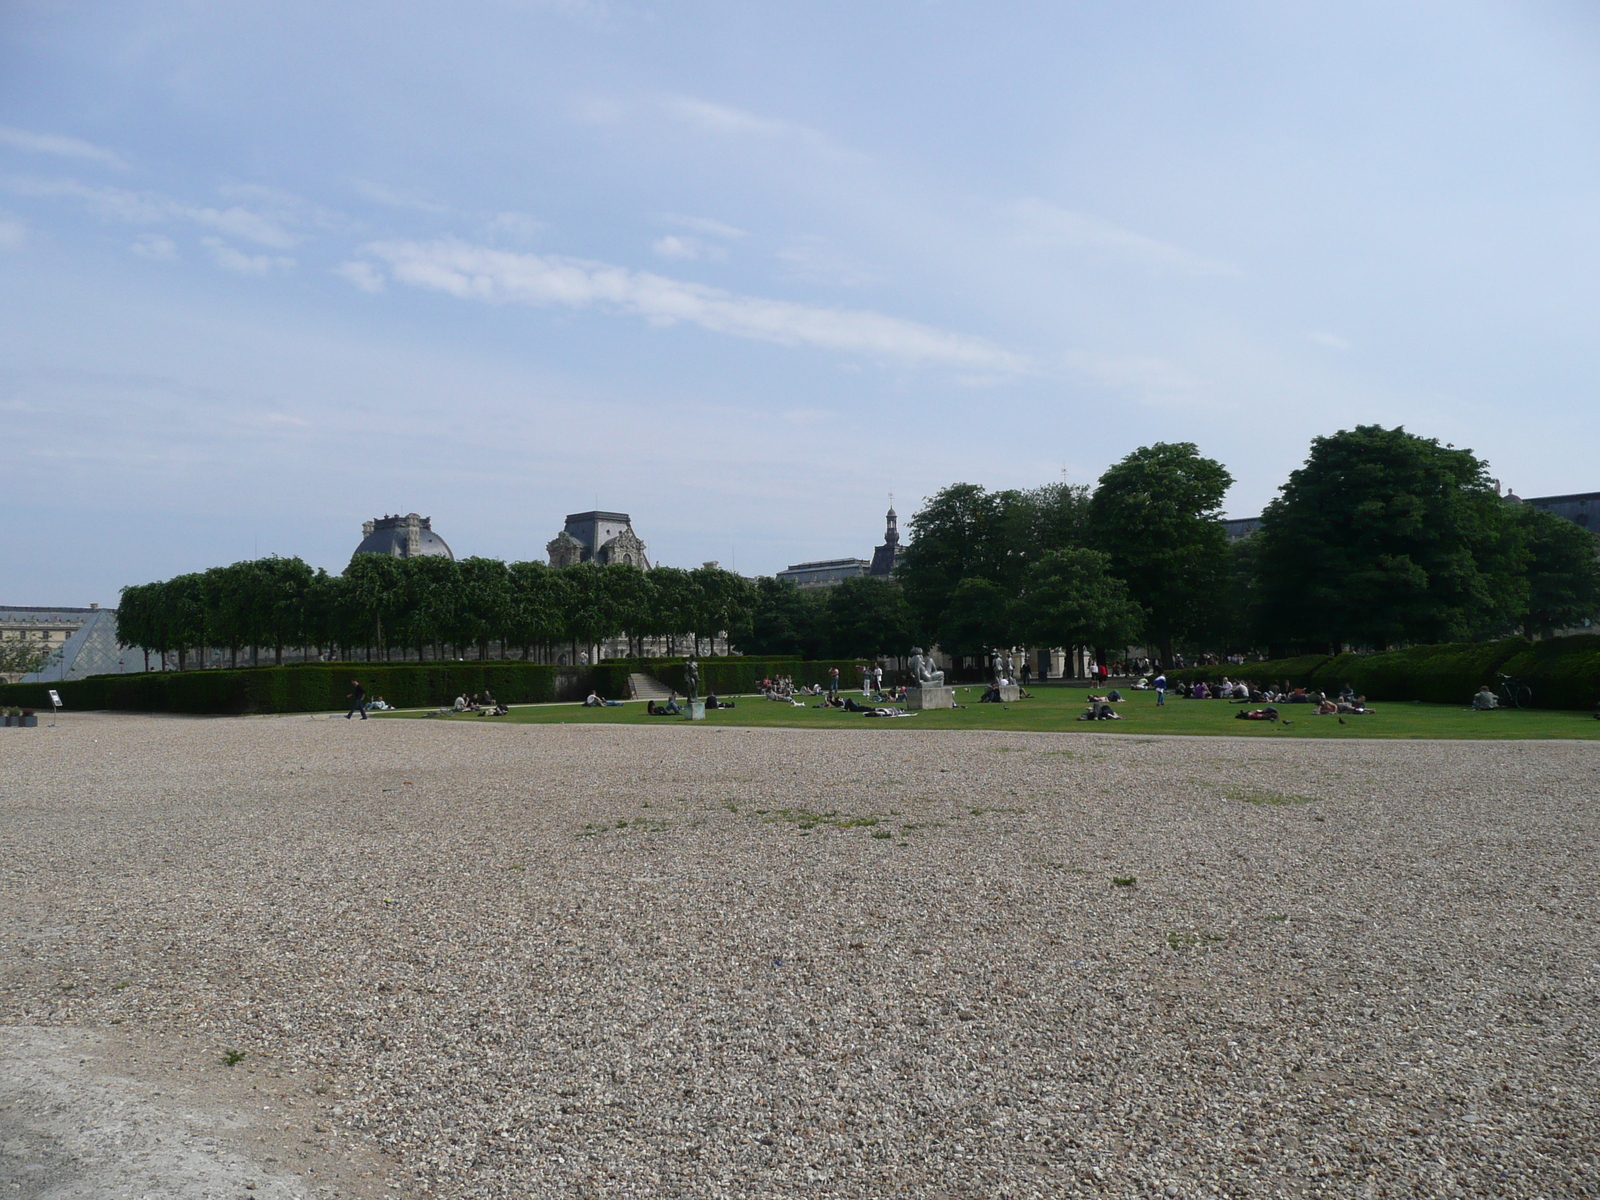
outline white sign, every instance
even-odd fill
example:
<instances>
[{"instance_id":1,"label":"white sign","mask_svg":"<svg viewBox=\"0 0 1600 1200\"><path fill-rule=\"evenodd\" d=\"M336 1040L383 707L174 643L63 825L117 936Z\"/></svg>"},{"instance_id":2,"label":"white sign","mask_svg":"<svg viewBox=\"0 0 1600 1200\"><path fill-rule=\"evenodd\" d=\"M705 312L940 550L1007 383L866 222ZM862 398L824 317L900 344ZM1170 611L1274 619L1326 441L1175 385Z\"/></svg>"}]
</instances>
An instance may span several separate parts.
<instances>
[{"instance_id":1,"label":"white sign","mask_svg":"<svg viewBox=\"0 0 1600 1200\"><path fill-rule=\"evenodd\" d=\"M54 689L49 689L48 694L53 707L58 708L63 707L58 692Z\"/></svg>"}]
</instances>

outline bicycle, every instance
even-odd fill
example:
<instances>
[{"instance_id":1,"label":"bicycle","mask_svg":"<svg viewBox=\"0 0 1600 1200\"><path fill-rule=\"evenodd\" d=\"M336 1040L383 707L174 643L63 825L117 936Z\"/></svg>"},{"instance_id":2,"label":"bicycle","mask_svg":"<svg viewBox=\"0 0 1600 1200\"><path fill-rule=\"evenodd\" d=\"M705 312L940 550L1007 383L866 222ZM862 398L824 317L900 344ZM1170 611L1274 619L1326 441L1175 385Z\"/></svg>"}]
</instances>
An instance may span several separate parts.
<instances>
[{"instance_id":1,"label":"bicycle","mask_svg":"<svg viewBox=\"0 0 1600 1200\"><path fill-rule=\"evenodd\" d=\"M1532 689L1509 676L1502 674L1498 676L1501 682L1496 694L1501 706L1523 709L1531 705Z\"/></svg>"}]
</instances>

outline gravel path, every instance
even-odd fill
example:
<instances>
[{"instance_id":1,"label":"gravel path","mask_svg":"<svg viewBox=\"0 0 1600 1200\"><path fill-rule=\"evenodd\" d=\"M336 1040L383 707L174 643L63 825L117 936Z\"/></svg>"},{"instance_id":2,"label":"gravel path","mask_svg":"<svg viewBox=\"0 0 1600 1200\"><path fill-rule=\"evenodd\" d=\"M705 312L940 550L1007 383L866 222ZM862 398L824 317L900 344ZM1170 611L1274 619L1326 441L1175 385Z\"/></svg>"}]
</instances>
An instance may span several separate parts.
<instances>
[{"instance_id":1,"label":"gravel path","mask_svg":"<svg viewBox=\"0 0 1600 1200\"><path fill-rule=\"evenodd\" d=\"M895 731L898 736L672 727L498 726L296 718L199 720L73 715L54 730L0 730L0 1024L181 1036L217 1074L229 1049L275 1086L306 1146L335 1156L350 1141L382 1150L390 1195L494 1196L1549 1196L1600 1195L1600 931L1595 881L1600 745L1576 743L1277 742Z\"/></svg>"}]
</instances>

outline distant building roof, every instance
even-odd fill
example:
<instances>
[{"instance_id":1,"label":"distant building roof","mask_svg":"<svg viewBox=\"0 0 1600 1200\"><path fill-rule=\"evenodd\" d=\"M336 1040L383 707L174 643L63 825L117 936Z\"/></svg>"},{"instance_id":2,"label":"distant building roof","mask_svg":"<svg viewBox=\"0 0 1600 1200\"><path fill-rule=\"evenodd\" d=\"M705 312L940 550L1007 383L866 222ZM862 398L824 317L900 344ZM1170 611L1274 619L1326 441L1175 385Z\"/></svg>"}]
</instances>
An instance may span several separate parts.
<instances>
[{"instance_id":1,"label":"distant building roof","mask_svg":"<svg viewBox=\"0 0 1600 1200\"><path fill-rule=\"evenodd\" d=\"M393 515L367 521L363 526L363 539L354 554L381 554L404 558L424 556L439 556L454 559L453 553L445 541L431 529L431 519L412 513L404 516Z\"/></svg>"},{"instance_id":2,"label":"distant building roof","mask_svg":"<svg viewBox=\"0 0 1600 1200\"><path fill-rule=\"evenodd\" d=\"M869 560L857 558L842 558L795 564L776 574L778 579L791 581L800 587L833 586L844 579L868 574L872 565Z\"/></svg>"}]
</instances>

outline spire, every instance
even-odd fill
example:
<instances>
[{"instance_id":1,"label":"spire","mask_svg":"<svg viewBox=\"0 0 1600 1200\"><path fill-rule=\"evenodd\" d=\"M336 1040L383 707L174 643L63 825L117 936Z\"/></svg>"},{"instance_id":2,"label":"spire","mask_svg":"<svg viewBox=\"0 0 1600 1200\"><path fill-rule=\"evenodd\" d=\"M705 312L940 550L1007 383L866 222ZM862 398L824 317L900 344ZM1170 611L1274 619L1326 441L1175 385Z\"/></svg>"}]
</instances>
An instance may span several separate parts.
<instances>
[{"instance_id":1,"label":"spire","mask_svg":"<svg viewBox=\"0 0 1600 1200\"><path fill-rule=\"evenodd\" d=\"M899 541L897 525L897 515L893 506L893 497L891 492L889 495L890 505L886 515L886 523L885 544L891 546L898 545Z\"/></svg>"}]
</instances>

